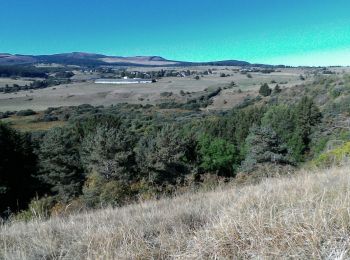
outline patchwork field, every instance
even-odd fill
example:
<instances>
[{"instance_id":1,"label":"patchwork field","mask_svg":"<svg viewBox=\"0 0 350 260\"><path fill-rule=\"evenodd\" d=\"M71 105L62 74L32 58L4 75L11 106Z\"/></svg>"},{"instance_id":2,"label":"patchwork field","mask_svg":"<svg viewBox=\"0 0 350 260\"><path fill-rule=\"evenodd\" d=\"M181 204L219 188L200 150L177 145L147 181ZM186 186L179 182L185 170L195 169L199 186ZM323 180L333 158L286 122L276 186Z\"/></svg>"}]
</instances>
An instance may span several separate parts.
<instances>
[{"instance_id":1,"label":"patchwork field","mask_svg":"<svg viewBox=\"0 0 350 260\"><path fill-rule=\"evenodd\" d=\"M299 79L300 75L304 75L307 81L312 80L312 76L306 76L308 71L301 69L281 69L277 72L267 74L254 72L246 74L239 73L237 67L215 67L212 74L201 76L197 81L193 76L183 77L166 77L159 79L156 83L143 85L136 84L124 85L95 84L93 80L99 77L98 73L77 73L73 78L72 83L41 89L31 90L0 94L0 112L9 111L16 111L24 109L32 109L37 111L44 110L49 107L70 106L83 104L100 105L109 105L123 103L155 104L172 101L180 102L184 102L188 99L194 97L207 89L229 86L232 82L236 82L236 87L222 91L220 95L215 98L213 104L207 109L216 109L221 108L228 109L240 102L248 95L257 95L257 91L262 83L269 83L271 88L278 84L283 88L306 82ZM177 70L188 69L192 71L201 72L209 69L206 67L192 67L188 68L177 68ZM153 68L139 68L140 71L147 71ZM16 80L13 82L17 82L23 84L27 81L21 81ZM171 93L171 95L162 95L163 92ZM244 93L237 93L238 88ZM228 76L222 77L222 72Z\"/></svg>"}]
</instances>

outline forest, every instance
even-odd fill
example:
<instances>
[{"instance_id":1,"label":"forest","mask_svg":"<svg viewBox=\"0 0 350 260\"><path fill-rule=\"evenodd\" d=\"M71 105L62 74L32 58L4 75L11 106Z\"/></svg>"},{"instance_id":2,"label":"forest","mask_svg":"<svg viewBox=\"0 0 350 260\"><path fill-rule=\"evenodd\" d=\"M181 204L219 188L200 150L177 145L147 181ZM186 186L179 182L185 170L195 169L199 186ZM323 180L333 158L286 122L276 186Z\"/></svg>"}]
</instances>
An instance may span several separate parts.
<instances>
[{"instance_id":1,"label":"forest","mask_svg":"<svg viewBox=\"0 0 350 260\"><path fill-rule=\"evenodd\" d=\"M45 215L58 214L69 206L72 211L125 205L140 200L170 196L178 192L213 186L220 182L237 181L241 180L250 182L259 177L278 168L280 173L289 173L307 162L323 163L327 160L323 152L329 140L338 139L349 141L349 130L341 128L331 130L330 126L342 121L342 116L350 112L347 103L348 97L347 76L341 92L335 92L339 87L338 78L326 78L322 77L313 83L283 92L275 91L267 99L257 98L230 110L206 113L195 107L181 106L171 109L167 106L121 104L107 107L86 105L71 107L50 108L43 112L42 121L60 120L65 122L64 126L45 131L21 132L4 123L0 124L0 210L2 218L18 217L30 220L34 207ZM319 96L327 94L327 101L320 104Z\"/></svg>"}]
</instances>

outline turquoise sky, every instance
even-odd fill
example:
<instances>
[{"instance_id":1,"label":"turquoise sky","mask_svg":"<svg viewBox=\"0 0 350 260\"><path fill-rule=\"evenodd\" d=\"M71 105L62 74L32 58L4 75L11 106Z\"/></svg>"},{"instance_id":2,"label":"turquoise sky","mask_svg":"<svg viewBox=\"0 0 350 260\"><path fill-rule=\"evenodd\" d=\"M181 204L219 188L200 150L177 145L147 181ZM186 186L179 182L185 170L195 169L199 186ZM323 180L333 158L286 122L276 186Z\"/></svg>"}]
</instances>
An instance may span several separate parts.
<instances>
[{"instance_id":1,"label":"turquoise sky","mask_svg":"<svg viewBox=\"0 0 350 260\"><path fill-rule=\"evenodd\" d=\"M90 52L124 56L147 55L158 55L170 59L192 61L204 61L234 59L263 63L295 65L350 65L350 0L250 0L176 0L172 1L164 0L98 0L0 0L0 52L28 54L46 54L77 51Z\"/></svg>"}]
</instances>

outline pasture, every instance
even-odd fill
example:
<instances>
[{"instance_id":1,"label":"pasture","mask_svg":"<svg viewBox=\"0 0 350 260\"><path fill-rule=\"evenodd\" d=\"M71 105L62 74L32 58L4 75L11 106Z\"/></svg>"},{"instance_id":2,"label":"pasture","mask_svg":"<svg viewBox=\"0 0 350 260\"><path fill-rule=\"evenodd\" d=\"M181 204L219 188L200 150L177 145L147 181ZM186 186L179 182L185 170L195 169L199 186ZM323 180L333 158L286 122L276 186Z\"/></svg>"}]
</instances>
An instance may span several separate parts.
<instances>
[{"instance_id":1,"label":"pasture","mask_svg":"<svg viewBox=\"0 0 350 260\"><path fill-rule=\"evenodd\" d=\"M299 79L301 74L306 75L307 71L298 68L292 69L280 69L276 72L268 74L250 72L251 77L239 72L237 67L211 67L214 73L202 76L197 81L193 76L183 77L166 77L159 79L156 83L143 85L137 84L121 85L95 84L93 78L99 77L97 73L88 74L77 73L71 84L64 84L47 88L9 93L0 93L0 112L9 111L16 111L26 109L32 109L36 111L42 111L49 107L70 106L74 106L82 104L101 105L106 106L120 103L143 104L157 104L171 101L178 102L184 102L190 98L200 95L205 90L228 86L234 81L237 87L222 91L220 95L214 98L214 104L207 109L228 109L240 102L248 95L256 95L261 84L265 83L269 83L272 88L278 83L283 89L289 87L306 82ZM185 68L176 68L176 70L187 69L200 73L208 69L208 67L187 67ZM314 76L306 76L306 81L311 81ZM161 94L165 92L172 93L171 95L165 96ZM139 68L144 71L150 70L153 68ZM244 93L236 93L239 88ZM222 77L222 72L228 76Z\"/></svg>"}]
</instances>

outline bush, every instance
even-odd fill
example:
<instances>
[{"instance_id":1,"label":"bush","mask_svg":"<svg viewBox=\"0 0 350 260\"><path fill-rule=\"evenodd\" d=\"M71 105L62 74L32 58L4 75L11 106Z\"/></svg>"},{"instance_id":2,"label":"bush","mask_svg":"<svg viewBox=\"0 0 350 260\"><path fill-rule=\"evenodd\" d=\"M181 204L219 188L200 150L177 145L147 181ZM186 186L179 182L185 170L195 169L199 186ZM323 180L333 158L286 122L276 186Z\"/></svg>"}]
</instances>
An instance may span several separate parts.
<instances>
[{"instance_id":1,"label":"bush","mask_svg":"<svg viewBox=\"0 0 350 260\"><path fill-rule=\"evenodd\" d=\"M330 96L331 94L332 98L336 98L340 96L344 91L344 88L342 87L336 87L330 91Z\"/></svg>"},{"instance_id":2,"label":"bush","mask_svg":"<svg viewBox=\"0 0 350 260\"><path fill-rule=\"evenodd\" d=\"M277 94L281 92L282 91L280 86L277 84L274 89L274 93Z\"/></svg>"},{"instance_id":3,"label":"bush","mask_svg":"<svg viewBox=\"0 0 350 260\"><path fill-rule=\"evenodd\" d=\"M344 161L348 161L350 158L350 142L346 142L346 143L340 146L339 147L324 153L314 160L313 161L314 165L318 166L319 167L329 167L342 164Z\"/></svg>"},{"instance_id":4,"label":"bush","mask_svg":"<svg viewBox=\"0 0 350 260\"><path fill-rule=\"evenodd\" d=\"M28 110L22 110L17 112L16 115L19 116L26 116L35 115L36 113L36 112L30 109L26 109Z\"/></svg>"},{"instance_id":5,"label":"bush","mask_svg":"<svg viewBox=\"0 0 350 260\"><path fill-rule=\"evenodd\" d=\"M259 95L260 93L261 95L267 97L265 96L270 96L272 91L268 85L269 84L265 83L260 87L259 91Z\"/></svg>"},{"instance_id":6,"label":"bush","mask_svg":"<svg viewBox=\"0 0 350 260\"><path fill-rule=\"evenodd\" d=\"M108 180L104 178L104 177L97 173L92 173L88 178L84 185L83 190L82 200L88 208L92 208L110 206L119 206L123 204L128 200L130 200L131 194L130 186L122 183L120 181L112 180Z\"/></svg>"},{"instance_id":7,"label":"bush","mask_svg":"<svg viewBox=\"0 0 350 260\"><path fill-rule=\"evenodd\" d=\"M198 144L199 148L199 153L201 157L201 162L200 167L202 167L205 171L216 172L220 175L232 176L235 168L235 163L237 160L237 151L234 145L221 138L215 138L208 135L204 135L199 138Z\"/></svg>"},{"instance_id":8,"label":"bush","mask_svg":"<svg viewBox=\"0 0 350 260\"><path fill-rule=\"evenodd\" d=\"M40 199L36 198L31 201L29 205L27 210L22 211L15 215L14 215L12 219L18 221L29 221L33 219L39 219L43 220L49 218L51 214L51 210L54 205L55 205L55 201L53 197L44 197Z\"/></svg>"},{"instance_id":9,"label":"bush","mask_svg":"<svg viewBox=\"0 0 350 260\"><path fill-rule=\"evenodd\" d=\"M160 95L162 97L170 97L174 94L171 92L161 92Z\"/></svg>"}]
</instances>

